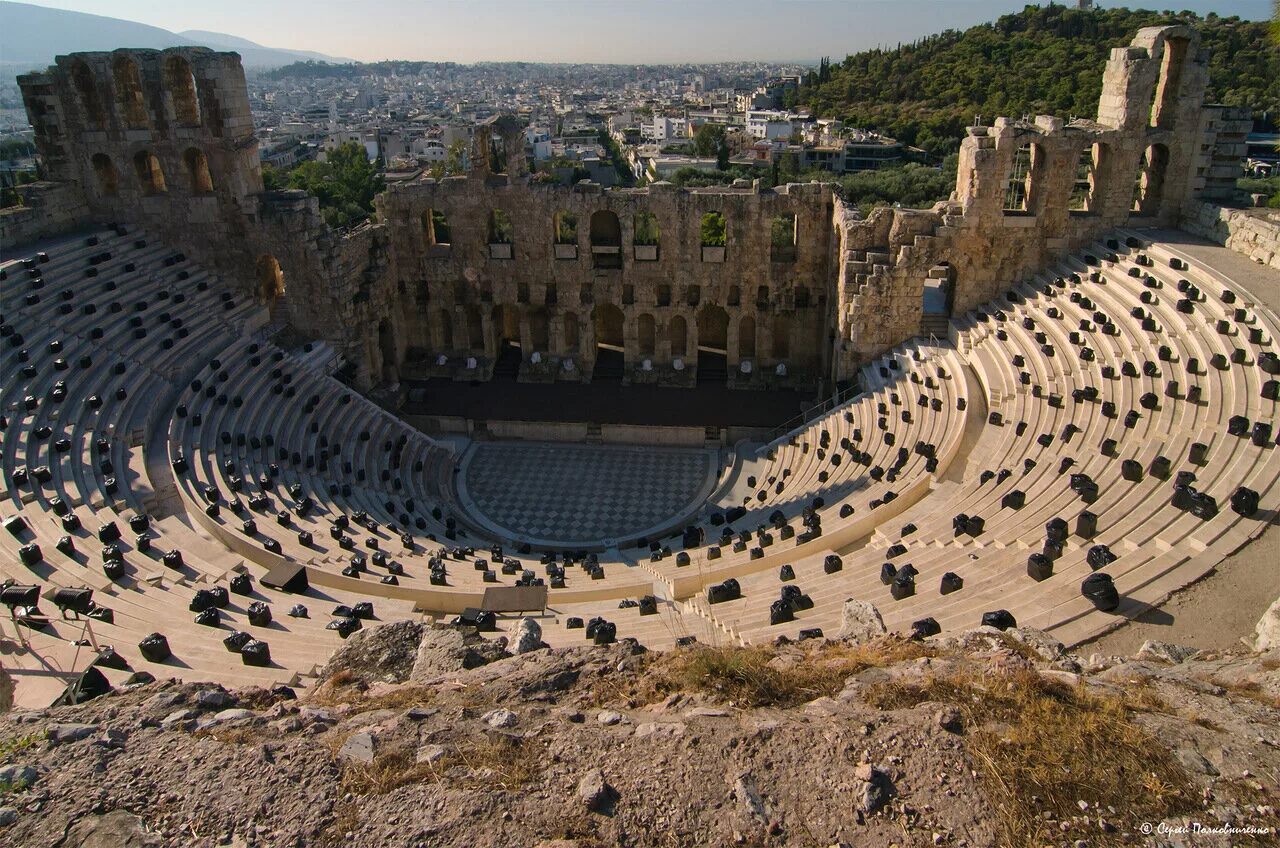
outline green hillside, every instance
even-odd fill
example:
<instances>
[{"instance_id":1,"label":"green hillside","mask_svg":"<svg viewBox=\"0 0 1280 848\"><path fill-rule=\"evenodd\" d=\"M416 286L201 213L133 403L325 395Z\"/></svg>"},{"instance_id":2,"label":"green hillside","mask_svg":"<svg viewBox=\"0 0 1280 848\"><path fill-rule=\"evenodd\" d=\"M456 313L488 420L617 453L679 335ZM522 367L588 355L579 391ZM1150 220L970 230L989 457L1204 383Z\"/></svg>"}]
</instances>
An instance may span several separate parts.
<instances>
[{"instance_id":1,"label":"green hillside","mask_svg":"<svg viewBox=\"0 0 1280 848\"><path fill-rule=\"evenodd\" d=\"M841 118L849 125L878 129L939 156L956 150L964 129L977 114L989 121L1000 114L1013 117L1041 113L1094 118L1105 64L1111 48L1127 45L1140 27L1177 23L1193 24L1201 33L1203 46L1211 52L1209 100L1215 102L1253 108L1261 126L1274 127L1280 105L1280 52L1268 39L1268 23L1217 16L1121 9L1084 11L1053 5L1045 7L1034 6L962 32L951 30L899 48L864 51L810 73L794 100L820 116Z\"/></svg>"}]
</instances>

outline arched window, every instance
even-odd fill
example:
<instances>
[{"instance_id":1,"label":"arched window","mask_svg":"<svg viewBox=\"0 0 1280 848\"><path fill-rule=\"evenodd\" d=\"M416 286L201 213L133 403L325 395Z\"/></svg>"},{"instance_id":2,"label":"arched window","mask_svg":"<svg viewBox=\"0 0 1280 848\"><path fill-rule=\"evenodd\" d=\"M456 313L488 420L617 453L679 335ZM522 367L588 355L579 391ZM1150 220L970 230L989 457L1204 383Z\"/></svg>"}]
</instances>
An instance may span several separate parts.
<instances>
[{"instance_id":1,"label":"arched window","mask_svg":"<svg viewBox=\"0 0 1280 848\"><path fill-rule=\"evenodd\" d=\"M164 175L158 158L151 151L143 150L137 153L134 158L134 165L136 174L144 194L151 195L163 193L167 191Z\"/></svg>"},{"instance_id":2,"label":"arched window","mask_svg":"<svg viewBox=\"0 0 1280 848\"><path fill-rule=\"evenodd\" d=\"M1150 116L1150 126L1165 129L1171 128L1176 120L1176 106L1181 82L1182 70L1185 63L1189 44L1187 38L1168 38L1164 43L1161 69Z\"/></svg>"},{"instance_id":3,"label":"arched window","mask_svg":"<svg viewBox=\"0 0 1280 848\"><path fill-rule=\"evenodd\" d=\"M775 262L794 262L796 257L796 215L792 213L783 213L772 218L770 230L770 240L771 260Z\"/></svg>"},{"instance_id":4,"label":"arched window","mask_svg":"<svg viewBox=\"0 0 1280 848\"><path fill-rule=\"evenodd\" d=\"M200 149L192 147L186 150L184 154L184 162L190 178L191 190L193 194L205 194L212 193L214 189L208 165L207 157Z\"/></svg>"},{"instance_id":5,"label":"arched window","mask_svg":"<svg viewBox=\"0 0 1280 848\"><path fill-rule=\"evenodd\" d=\"M686 356L688 332L686 318L678 315L672 318L668 326L668 334L671 356L676 357Z\"/></svg>"},{"instance_id":6,"label":"arched window","mask_svg":"<svg viewBox=\"0 0 1280 848\"><path fill-rule=\"evenodd\" d=\"M569 353L577 353L579 346L579 324L578 315L573 312L566 312L563 317L563 342L565 351Z\"/></svg>"},{"instance_id":7,"label":"arched window","mask_svg":"<svg viewBox=\"0 0 1280 848\"><path fill-rule=\"evenodd\" d=\"M1096 143L1080 151L1077 161L1076 170L1069 206L1070 211L1084 213L1097 211L1098 205L1097 189L1099 185L1107 152L1106 144Z\"/></svg>"},{"instance_id":8,"label":"arched window","mask_svg":"<svg viewBox=\"0 0 1280 848\"><path fill-rule=\"evenodd\" d=\"M1030 195L1029 188L1031 183L1033 147L1030 143L1022 145L1016 150L1006 185L1003 207L1005 212L1017 213L1030 211Z\"/></svg>"},{"instance_id":9,"label":"arched window","mask_svg":"<svg viewBox=\"0 0 1280 848\"><path fill-rule=\"evenodd\" d=\"M655 322L652 315L646 313L639 316L637 324L637 332L640 356L651 356L655 354L656 343Z\"/></svg>"},{"instance_id":10,"label":"arched window","mask_svg":"<svg viewBox=\"0 0 1280 848\"><path fill-rule=\"evenodd\" d=\"M73 64L71 72L73 84L75 88L88 125L93 129L103 129L105 125L105 116L96 81L92 72L88 65L82 61L77 61Z\"/></svg>"},{"instance_id":11,"label":"arched window","mask_svg":"<svg viewBox=\"0 0 1280 848\"><path fill-rule=\"evenodd\" d=\"M258 283L258 294L260 299L267 304L272 304L285 294L285 282L283 273L279 263L272 255L264 255L259 257L256 264Z\"/></svg>"},{"instance_id":12,"label":"arched window","mask_svg":"<svg viewBox=\"0 0 1280 848\"><path fill-rule=\"evenodd\" d=\"M1157 215L1161 207L1166 170L1168 162L1168 149L1162 144L1153 144L1145 151L1135 185L1133 211L1143 216Z\"/></svg>"},{"instance_id":13,"label":"arched window","mask_svg":"<svg viewBox=\"0 0 1280 848\"><path fill-rule=\"evenodd\" d=\"M173 105L175 122L180 126L192 127L201 125L201 114L195 78L190 65L184 57L177 55L172 55L166 58L163 68L164 85L169 94Z\"/></svg>"},{"instance_id":14,"label":"arched window","mask_svg":"<svg viewBox=\"0 0 1280 848\"><path fill-rule=\"evenodd\" d=\"M488 238L490 244L509 244L513 243L514 230L510 217L503 209L493 209L489 215Z\"/></svg>"},{"instance_id":15,"label":"arched window","mask_svg":"<svg viewBox=\"0 0 1280 848\"><path fill-rule=\"evenodd\" d=\"M94 169L99 195L106 197L118 195L118 173L110 157L102 153L97 153L92 158L92 164Z\"/></svg>"},{"instance_id":16,"label":"arched window","mask_svg":"<svg viewBox=\"0 0 1280 848\"><path fill-rule=\"evenodd\" d=\"M772 355L775 360L784 360L790 356L790 340L791 328L790 319L785 315L779 314L774 316L772 332Z\"/></svg>"},{"instance_id":17,"label":"arched window","mask_svg":"<svg viewBox=\"0 0 1280 848\"><path fill-rule=\"evenodd\" d=\"M723 214L712 211L704 214L701 219L700 228L700 244L704 247L725 247L727 238L727 229L726 220Z\"/></svg>"},{"instance_id":18,"label":"arched window","mask_svg":"<svg viewBox=\"0 0 1280 848\"><path fill-rule=\"evenodd\" d=\"M545 308L536 308L528 311L528 318L530 338L530 342L534 351L549 352L550 339L548 314Z\"/></svg>"},{"instance_id":19,"label":"arched window","mask_svg":"<svg viewBox=\"0 0 1280 848\"><path fill-rule=\"evenodd\" d=\"M590 221L590 238L594 268L618 269L622 267L621 252L622 237L619 219L613 211L599 210L592 214Z\"/></svg>"},{"instance_id":20,"label":"arched window","mask_svg":"<svg viewBox=\"0 0 1280 848\"><path fill-rule=\"evenodd\" d=\"M118 107L125 127L129 129L139 129L148 127L148 119L138 64L128 55L119 55L113 61L113 73Z\"/></svg>"},{"instance_id":21,"label":"arched window","mask_svg":"<svg viewBox=\"0 0 1280 848\"><path fill-rule=\"evenodd\" d=\"M756 353L756 323L753 316L748 315L742 317L739 322L738 345L739 357L744 359L755 357Z\"/></svg>"},{"instance_id":22,"label":"arched window","mask_svg":"<svg viewBox=\"0 0 1280 848\"><path fill-rule=\"evenodd\" d=\"M553 219L554 225L554 242L558 245L577 245L578 237L578 230L577 217L572 213L562 210L556 212Z\"/></svg>"},{"instance_id":23,"label":"arched window","mask_svg":"<svg viewBox=\"0 0 1280 848\"><path fill-rule=\"evenodd\" d=\"M438 341L437 348L439 352L444 352L454 350L453 325L453 314L444 308L438 311Z\"/></svg>"},{"instance_id":24,"label":"arched window","mask_svg":"<svg viewBox=\"0 0 1280 848\"><path fill-rule=\"evenodd\" d=\"M590 222L590 239L593 247L621 247L621 231L619 219L614 212L606 210L599 210L592 214Z\"/></svg>"},{"instance_id":25,"label":"arched window","mask_svg":"<svg viewBox=\"0 0 1280 848\"><path fill-rule=\"evenodd\" d=\"M660 240L660 228L656 217L652 212L642 211L636 213L633 220L633 248L637 260L656 260L658 256L658 248Z\"/></svg>"},{"instance_id":26,"label":"arched window","mask_svg":"<svg viewBox=\"0 0 1280 848\"><path fill-rule=\"evenodd\" d=\"M425 240L428 247L448 247L451 242L451 236L447 218L440 210L430 208L422 213L421 220Z\"/></svg>"},{"instance_id":27,"label":"arched window","mask_svg":"<svg viewBox=\"0 0 1280 848\"><path fill-rule=\"evenodd\" d=\"M740 288L737 284L729 286L726 302L728 306L739 306L741 302Z\"/></svg>"}]
</instances>

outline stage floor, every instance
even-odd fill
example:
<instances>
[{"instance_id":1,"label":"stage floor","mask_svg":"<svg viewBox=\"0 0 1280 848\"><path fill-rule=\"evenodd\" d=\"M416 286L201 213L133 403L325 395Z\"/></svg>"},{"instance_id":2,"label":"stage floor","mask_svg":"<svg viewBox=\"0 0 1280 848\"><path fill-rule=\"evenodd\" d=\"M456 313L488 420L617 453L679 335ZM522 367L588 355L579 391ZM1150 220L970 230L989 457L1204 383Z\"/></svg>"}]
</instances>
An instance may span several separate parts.
<instances>
[{"instance_id":1,"label":"stage floor","mask_svg":"<svg viewBox=\"0 0 1280 848\"><path fill-rule=\"evenodd\" d=\"M813 402L814 394L783 390L736 390L721 386L703 385L690 389L609 383L574 383L534 384L500 379L476 384L439 379L410 382L414 389L426 388L425 400L404 405L404 414L461 417L479 421L496 420L575 422L653 426L716 427L734 426L772 428L800 414L804 404Z\"/></svg>"}]
</instances>

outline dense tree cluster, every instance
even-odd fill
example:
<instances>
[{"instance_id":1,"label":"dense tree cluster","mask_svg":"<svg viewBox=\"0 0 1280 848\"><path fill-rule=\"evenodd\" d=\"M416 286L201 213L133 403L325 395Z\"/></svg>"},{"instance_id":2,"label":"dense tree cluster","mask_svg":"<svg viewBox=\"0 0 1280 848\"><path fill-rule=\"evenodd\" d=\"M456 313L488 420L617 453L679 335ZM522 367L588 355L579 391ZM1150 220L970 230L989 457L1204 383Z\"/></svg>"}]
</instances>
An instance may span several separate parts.
<instances>
[{"instance_id":1,"label":"dense tree cluster","mask_svg":"<svg viewBox=\"0 0 1280 848\"><path fill-rule=\"evenodd\" d=\"M346 228L364 221L373 212L373 198L383 189L384 181L374 163L370 162L364 146L353 141L329 151L324 162L308 161L283 174L274 169L263 168L264 186L266 190L287 189L301 189L317 197L326 223L335 228Z\"/></svg>"},{"instance_id":2,"label":"dense tree cluster","mask_svg":"<svg viewBox=\"0 0 1280 848\"><path fill-rule=\"evenodd\" d=\"M809 75L793 97L816 114L843 119L848 125L878 129L939 156L956 150L965 128L975 117L1018 116L1038 113L1095 117L1103 70L1111 48L1127 45L1141 27L1179 23L1194 25L1201 33L1203 47L1210 51L1209 101L1252 108L1263 126L1274 126L1280 95L1279 57L1268 41L1268 24L1211 14L1203 18L1189 12L1169 13L1118 8L1083 11L1058 5L1034 6L962 32L951 30L898 48L867 50Z\"/></svg>"}]
</instances>

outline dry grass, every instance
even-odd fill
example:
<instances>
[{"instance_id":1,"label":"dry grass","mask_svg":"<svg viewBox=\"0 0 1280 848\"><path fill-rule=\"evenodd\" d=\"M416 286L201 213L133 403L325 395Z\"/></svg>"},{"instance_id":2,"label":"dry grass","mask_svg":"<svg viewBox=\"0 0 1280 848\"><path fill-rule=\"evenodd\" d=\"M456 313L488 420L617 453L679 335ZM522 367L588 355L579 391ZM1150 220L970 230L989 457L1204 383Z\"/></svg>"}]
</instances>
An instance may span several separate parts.
<instances>
[{"instance_id":1,"label":"dry grass","mask_svg":"<svg viewBox=\"0 0 1280 848\"><path fill-rule=\"evenodd\" d=\"M220 742L235 744L256 744L262 740L261 734L254 728L250 726L222 728L213 727L195 731L193 737L203 739L210 739Z\"/></svg>"},{"instance_id":2,"label":"dry grass","mask_svg":"<svg viewBox=\"0 0 1280 848\"><path fill-rule=\"evenodd\" d=\"M355 713L376 709L405 709L412 706L421 706L430 702L436 694L430 689L416 685L402 684L370 695L368 685L358 680L349 672L344 670L336 673L313 691L309 699L311 703L322 706L350 705Z\"/></svg>"},{"instance_id":3,"label":"dry grass","mask_svg":"<svg viewBox=\"0 0 1280 848\"><path fill-rule=\"evenodd\" d=\"M766 647L698 646L654 656L647 661L641 673L625 680L603 680L597 701L620 697L632 703L652 703L674 693L702 693L740 707L795 706L823 696L833 696L842 689L848 677L866 669L936 655L935 650L918 642L887 637L870 644L852 647L836 644L823 644L804 651L793 659Z\"/></svg>"},{"instance_id":4,"label":"dry grass","mask_svg":"<svg viewBox=\"0 0 1280 848\"><path fill-rule=\"evenodd\" d=\"M1005 845L1030 847L1049 843L1063 834L1049 829L1043 814L1059 821L1079 815L1078 801L1119 811L1108 816L1123 831L1144 821L1156 821L1195 809L1196 797L1186 776L1168 749L1131 719L1135 706L1130 700L1044 680L1033 672L1021 672L1002 678L974 678L947 684L963 694L955 702L966 714L967 726L979 728L967 737L966 748L981 772L983 783L997 811ZM1095 844L1107 844L1107 835L1098 836L1095 828L1090 835ZM934 700L948 691L934 689Z\"/></svg>"},{"instance_id":5,"label":"dry grass","mask_svg":"<svg viewBox=\"0 0 1280 848\"><path fill-rule=\"evenodd\" d=\"M497 786L509 791L531 782L539 773L539 752L529 741L500 734L465 741L433 763L417 762L415 749L407 747L397 747L378 753L370 764L344 763L341 780L342 790L360 795L383 794L402 786L425 782L445 782L453 779L450 773L459 767L466 771L457 775L460 785L487 789Z\"/></svg>"},{"instance_id":6,"label":"dry grass","mask_svg":"<svg viewBox=\"0 0 1280 848\"><path fill-rule=\"evenodd\" d=\"M1252 701L1273 709L1280 709L1280 698L1266 693L1256 681L1241 682L1237 681L1228 681L1215 677L1209 679L1209 683L1225 690L1232 695Z\"/></svg>"}]
</instances>

